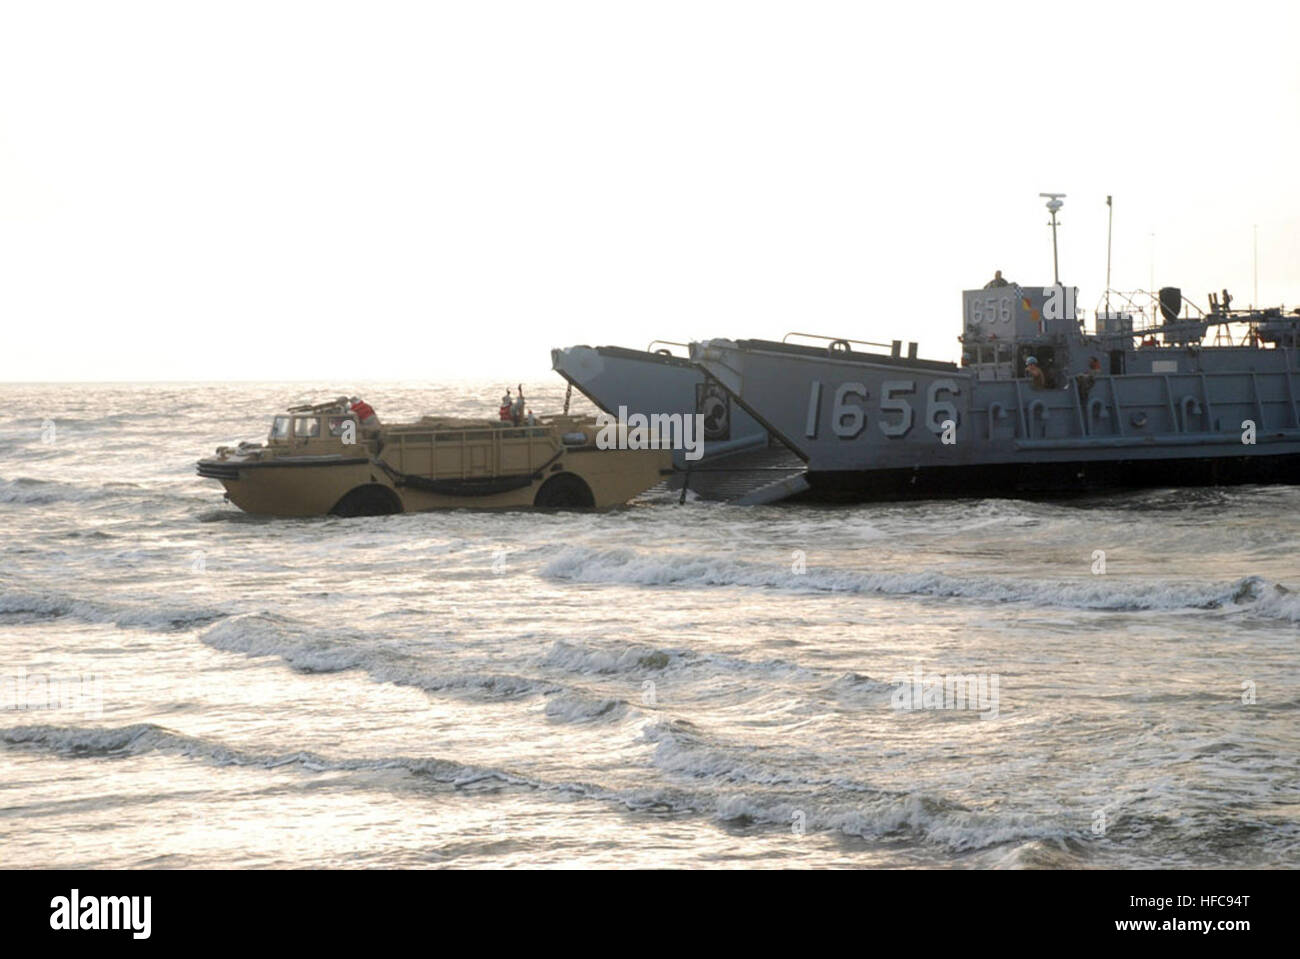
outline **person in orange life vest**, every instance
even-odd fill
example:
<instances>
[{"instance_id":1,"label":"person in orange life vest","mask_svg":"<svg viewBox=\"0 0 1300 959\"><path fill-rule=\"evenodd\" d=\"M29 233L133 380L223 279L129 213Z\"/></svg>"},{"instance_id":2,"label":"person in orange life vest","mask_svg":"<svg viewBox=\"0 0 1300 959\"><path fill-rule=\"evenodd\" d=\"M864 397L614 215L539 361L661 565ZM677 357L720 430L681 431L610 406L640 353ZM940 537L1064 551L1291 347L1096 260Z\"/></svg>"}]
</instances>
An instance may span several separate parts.
<instances>
[{"instance_id":1,"label":"person in orange life vest","mask_svg":"<svg viewBox=\"0 0 1300 959\"><path fill-rule=\"evenodd\" d=\"M508 389L502 398L499 410L499 419L504 422L509 422L512 420L513 402L510 391Z\"/></svg>"},{"instance_id":2,"label":"person in orange life vest","mask_svg":"<svg viewBox=\"0 0 1300 959\"><path fill-rule=\"evenodd\" d=\"M360 425L365 428L376 428L380 425L377 415L372 407L357 396L353 396L349 400L351 412L355 414Z\"/></svg>"}]
</instances>

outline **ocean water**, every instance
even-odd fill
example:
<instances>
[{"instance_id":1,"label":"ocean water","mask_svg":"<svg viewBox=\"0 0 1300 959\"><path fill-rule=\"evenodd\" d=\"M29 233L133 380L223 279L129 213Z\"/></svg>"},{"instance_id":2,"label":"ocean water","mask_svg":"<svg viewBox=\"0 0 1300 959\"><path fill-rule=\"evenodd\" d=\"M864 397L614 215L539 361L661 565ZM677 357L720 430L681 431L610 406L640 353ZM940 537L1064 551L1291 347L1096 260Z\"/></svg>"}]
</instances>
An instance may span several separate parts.
<instances>
[{"instance_id":1,"label":"ocean water","mask_svg":"<svg viewBox=\"0 0 1300 959\"><path fill-rule=\"evenodd\" d=\"M1007 500L746 508L652 496L607 513L450 512L354 519L270 520L241 515L192 464L220 443L261 438L275 409L341 391L328 383L204 385L6 385L0 435L0 865L8 867L1294 867L1300 860L1300 487L1134 492L1059 503ZM503 384L370 384L362 393L391 421L433 412L491 414ZM527 392L537 412L558 410L563 389L551 383Z\"/></svg>"}]
</instances>

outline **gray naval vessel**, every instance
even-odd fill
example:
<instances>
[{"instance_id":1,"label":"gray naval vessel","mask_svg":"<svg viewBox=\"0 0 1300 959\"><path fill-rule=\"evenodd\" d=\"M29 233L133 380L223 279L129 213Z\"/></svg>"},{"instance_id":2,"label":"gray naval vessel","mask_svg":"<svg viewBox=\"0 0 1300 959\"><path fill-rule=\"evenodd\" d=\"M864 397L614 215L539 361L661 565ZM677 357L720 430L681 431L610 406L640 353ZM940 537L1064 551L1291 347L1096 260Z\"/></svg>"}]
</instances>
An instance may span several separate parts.
<instances>
[{"instance_id":1,"label":"gray naval vessel","mask_svg":"<svg viewBox=\"0 0 1300 959\"><path fill-rule=\"evenodd\" d=\"M726 394L731 404L803 462L802 484L788 482L786 495L835 499L1052 494L1121 487L1300 482L1300 310L1232 308L1229 292L1210 294L1203 310L1173 288L1124 294L1109 290L1089 329L1078 309L1078 288L1062 286L1058 279L1035 288L1001 281L964 293L961 364L918 358L915 344L880 344L826 336L815 344L751 339L712 339L690 344L688 356L703 391ZM687 391L640 356L628 355L620 385L609 384L599 405L616 404L635 387L645 405L689 403ZM1050 195L1054 251L1059 195Z\"/></svg>"}]
</instances>

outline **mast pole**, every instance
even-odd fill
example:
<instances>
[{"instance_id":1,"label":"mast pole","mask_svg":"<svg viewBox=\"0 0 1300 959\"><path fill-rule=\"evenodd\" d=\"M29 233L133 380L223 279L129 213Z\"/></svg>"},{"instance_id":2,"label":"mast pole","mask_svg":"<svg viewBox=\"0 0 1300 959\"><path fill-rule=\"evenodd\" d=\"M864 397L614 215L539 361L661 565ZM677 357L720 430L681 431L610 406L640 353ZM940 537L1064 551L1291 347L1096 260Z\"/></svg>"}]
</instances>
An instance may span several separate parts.
<instances>
[{"instance_id":1,"label":"mast pole","mask_svg":"<svg viewBox=\"0 0 1300 959\"><path fill-rule=\"evenodd\" d=\"M1059 286L1059 269L1057 239L1057 225L1056 214L1053 210L1052 217L1053 245L1054 273L1054 284Z\"/></svg>"},{"instance_id":2,"label":"mast pole","mask_svg":"<svg viewBox=\"0 0 1300 959\"><path fill-rule=\"evenodd\" d=\"M1054 284L1059 287L1059 265L1057 243L1057 213L1063 205L1062 200L1066 195L1062 193L1040 193L1040 197L1048 198L1047 207L1052 215L1050 226L1052 227L1053 243Z\"/></svg>"},{"instance_id":3,"label":"mast pole","mask_svg":"<svg viewBox=\"0 0 1300 959\"><path fill-rule=\"evenodd\" d=\"M1256 309L1259 307L1258 288L1258 226L1256 223L1253 227L1253 298L1252 309Z\"/></svg>"},{"instance_id":4,"label":"mast pole","mask_svg":"<svg viewBox=\"0 0 1300 959\"><path fill-rule=\"evenodd\" d=\"M1154 259L1156 234L1153 231L1150 235L1150 250L1149 273L1149 292L1154 296Z\"/></svg>"},{"instance_id":5,"label":"mast pole","mask_svg":"<svg viewBox=\"0 0 1300 959\"><path fill-rule=\"evenodd\" d=\"M1106 313L1110 314L1111 267L1112 236L1113 226L1113 212L1112 195L1107 195L1106 202L1108 209L1107 265L1106 278Z\"/></svg>"}]
</instances>

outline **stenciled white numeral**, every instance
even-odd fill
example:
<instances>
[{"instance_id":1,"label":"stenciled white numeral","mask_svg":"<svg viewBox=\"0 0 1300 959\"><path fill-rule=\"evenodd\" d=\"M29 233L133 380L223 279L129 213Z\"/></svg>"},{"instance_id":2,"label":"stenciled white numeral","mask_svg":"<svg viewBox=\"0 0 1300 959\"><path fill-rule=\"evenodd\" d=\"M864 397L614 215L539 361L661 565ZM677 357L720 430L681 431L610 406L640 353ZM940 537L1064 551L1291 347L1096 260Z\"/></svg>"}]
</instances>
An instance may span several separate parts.
<instances>
[{"instance_id":1,"label":"stenciled white numeral","mask_svg":"<svg viewBox=\"0 0 1300 959\"><path fill-rule=\"evenodd\" d=\"M818 380L812 380L806 418L806 436L810 438L816 438L819 415L819 409L822 390L822 383Z\"/></svg>"},{"instance_id":2,"label":"stenciled white numeral","mask_svg":"<svg viewBox=\"0 0 1300 959\"><path fill-rule=\"evenodd\" d=\"M891 423L882 418L879 424L882 433L889 437L901 437L906 435L913 425L913 410L911 404L901 395L915 392L915 380L895 380L893 381L884 381L881 386L881 398L880 405L882 414L897 413L901 415L898 421Z\"/></svg>"},{"instance_id":3,"label":"stenciled white numeral","mask_svg":"<svg viewBox=\"0 0 1300 959\"><path fill-rule=\"evenodd\" d=\"M951 420L956 424L958 420L958 412L955 404L949 400L940 400L937 395L941 392L946 392L956 396L960 391L955 381L948 379L940 379L931 382L927 391L927 404L926 425L934 433L941 434L944 428L942 424L944 420Z\"/></svg>"},{"instance_id":4,"label":"stenciled white numeral","mask_svg":"<svg viewBox=\"0 0 1300 959\"><path fill-rule=\"evenodd\" d=\"M867 389L862 383L853 382L840 384L836 391L831 417L833 432L842 439L853 439L861 433L866 423L865 411L861 404L847 401L850 396L858 396L865 400L867 396Z\"/></svg>"}]
</instances>

